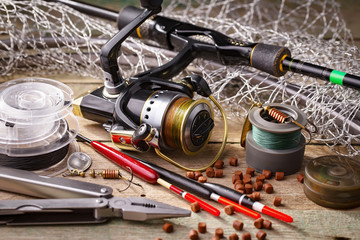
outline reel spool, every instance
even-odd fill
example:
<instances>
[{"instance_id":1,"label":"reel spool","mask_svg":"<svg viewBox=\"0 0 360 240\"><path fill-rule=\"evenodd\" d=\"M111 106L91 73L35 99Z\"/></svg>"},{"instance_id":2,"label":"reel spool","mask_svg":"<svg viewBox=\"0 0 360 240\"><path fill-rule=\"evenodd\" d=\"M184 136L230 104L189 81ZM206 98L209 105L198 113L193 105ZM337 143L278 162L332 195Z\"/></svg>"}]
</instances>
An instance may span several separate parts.
<instances>
[{"instance_id":1,"label":"reel spool","mask_svg":"<svg viewBox=\"0 0 360 240\"><path fill-rule=\"evenodd\" d=\"M70 149L74 149L70 144L74 139L78 130L78 123L71 110L72 97L73 93L71 89L62 83L53 80L41 78L27 78L9 81L0 85L0 165L19 169L30 170L37 170L47 168L58 163L68 155Z\"/></svg>"},{"instance_id":2,"label":"reel spool","mask_svg":"<svg viewBox=\"0 0 360 240\"><path fill-rule=\"evenodd\" d=\"M340 209L352 208L360 206L360 161L348 157L340 156L325 156L316 158L309 162L305 168L304 191L307 197L315 203L325 207Z\"/></svg>"},{"instance_id":3,"label":"reel spool","mask_svg":"<svg viewBox=\"0 0 360 240\"><path fill-rule=\"evenodd\" d=\"M295 173L301 169L305 147L305 138L301 134L302 128L295 124L285 121L285 116L288 116L300 125L305 126L307 122L305 114L298 109L292 106L280 104L270 104L267 109L276 109L276 112L271 112L267 111L263 108L253 108L248 115L249 120L252 126L252 130L247 133L246 138L246 161L249 166L253 167L256 171L260 172L265 169L274 172L284 172L286 176Z\"/></svg>"}]
</instances>

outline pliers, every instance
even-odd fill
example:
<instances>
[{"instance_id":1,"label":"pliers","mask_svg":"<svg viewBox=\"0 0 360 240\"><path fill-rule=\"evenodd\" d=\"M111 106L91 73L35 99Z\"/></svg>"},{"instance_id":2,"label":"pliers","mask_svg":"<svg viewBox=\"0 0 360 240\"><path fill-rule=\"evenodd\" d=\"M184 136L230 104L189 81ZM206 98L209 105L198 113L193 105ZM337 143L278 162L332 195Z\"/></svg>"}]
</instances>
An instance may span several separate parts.
<instances>
[{"instance_id":1,"label":"pliers","mask_svg":"<svg viewBox=\"0 0 360 240\"><path fill-rule=\"evenodd\" d=\"M131 197L124 198L114 197L111 188L106 186L69 179L59 178L51 178L40 176L28 171L0 167L0 189L48 199L12 200L0 200L0 224L13 225L37 225L62 224L102 223L113 217L119 217L125 220L143 221L151 219L191 216L191 211L169 205L145 198Z\"/></svg>"},{"instance_id":2,"label":"pliers","mask_svg":"<svg viewBox=\"0 0 360 240\"><path fill-rule=\"evenodd\" d=\"M113 197L109 199L103 198L51 199L19 200L0 200L0 224L13 225L30 225L67 224L102 223L113 217L119 217L125 220L143 221L151 219L190 216L190 211L152 200L144 198L133 197L123 198Z\"/></svg>"}]
</instances>

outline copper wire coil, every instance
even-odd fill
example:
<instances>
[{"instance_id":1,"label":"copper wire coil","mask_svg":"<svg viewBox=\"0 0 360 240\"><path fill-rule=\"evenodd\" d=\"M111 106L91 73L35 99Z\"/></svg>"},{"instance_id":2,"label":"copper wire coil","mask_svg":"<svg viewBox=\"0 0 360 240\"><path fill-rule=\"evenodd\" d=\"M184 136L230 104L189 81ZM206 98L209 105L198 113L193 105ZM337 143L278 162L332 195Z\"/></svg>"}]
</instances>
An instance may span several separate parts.
<instances>
[{"instance_id":1,"label":"copper wire coil","mask_svg":"<svg viewBox=\"0 0 360 240\"><path fill-rule=\"evenodd\" d=\"M101 176L105 179L116 179L121 178L121 175L119 170L115 170L105 169L107 170L103 170L101 173Z\"/></svg>"},{"instance_id":2,"label":"copper wire coil","mask_svg":"<svg viewBox=\"0 0 360 240\"><path fill-rule=\"evenodd\" d=\"M272 108L268 110L268 114L275 119L281 123L283 123L287 120L288 116L282 112L277 109L273 108Z\"/></svg>"}]
</instances>

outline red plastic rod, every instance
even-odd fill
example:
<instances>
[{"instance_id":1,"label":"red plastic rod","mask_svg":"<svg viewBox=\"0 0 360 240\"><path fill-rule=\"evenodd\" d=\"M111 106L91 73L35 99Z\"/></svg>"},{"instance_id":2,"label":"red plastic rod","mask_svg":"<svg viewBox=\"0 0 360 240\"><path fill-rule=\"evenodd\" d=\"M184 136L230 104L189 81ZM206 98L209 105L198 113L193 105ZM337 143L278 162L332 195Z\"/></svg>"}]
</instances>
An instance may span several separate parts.
<instances>
[{"instance_id":1,"label":"red plastic rod","mask_svg":"<svg viewBox=\"0 0 360 240\"><path fill-rule=\"evenodd\" d=\"M91 146L109 159L123 168L128 171L129 167L133 173L133 174L147 182L152 184L156 184L159 177L158 173L149 167L145 165L131 157L121 152L116 150L113 148L96 141L91 141Z\"/></svg>"},{"instance_id":2,"label":"red plastic rod","mask_svg":"<svg viewBox=\"0 0 360 240\"><path fill-rule=\"evenodd\" d=\"M262 209L262 213L266 214L273 217L289 223L293 222L293 218L290 216L276 210L266 206L265 205Z\"/></svg>"},{"instance_id":3,"label":"red plastic rod","mask_svg":"<svg viewBox=\"0 0 360 240\"><path fill-rule=\"evenodd\" d=\"M215 216L219 216L220 215L220 211L216 208L205 202L193 195L185 191L184 191L169 183L160 178L159 177L158 182L159 184L169 189L183 197L185 199L192 203L194 202L198 202L201 208L206 211L210 213Z\"/></svg>"}]
</instances>

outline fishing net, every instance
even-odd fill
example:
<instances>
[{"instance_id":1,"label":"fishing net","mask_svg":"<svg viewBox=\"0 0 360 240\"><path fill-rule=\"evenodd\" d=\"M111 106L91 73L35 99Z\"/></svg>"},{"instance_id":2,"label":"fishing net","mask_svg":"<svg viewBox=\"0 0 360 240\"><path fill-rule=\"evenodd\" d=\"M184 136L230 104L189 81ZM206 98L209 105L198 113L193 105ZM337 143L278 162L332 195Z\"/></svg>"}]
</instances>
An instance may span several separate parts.
<instances>
[{"instance_id":1,"label":"fishing net","mask_svg":"<svg viewBox=\"0 0 360 240\"><path fill-rule=\"evenodd\" d=\"M178 0L167 3L161 14L173 18L216 30L233 38L249 42L258 42L285 46L290 49L294 58L346 72L360 76L360 52L353 42L352 37L340 13L339 4L332 0L307 1L287 0L264 1L258 0L227 0L217 1L213 0L203 1ZM99 62L100 47L118 31L114 23L82 14L62 4L36 0L22 1L11 1L1 0L0 7L0 74L4 80L10 79L16 73L31 75L41 75L61 73L70 73L103 79L102 71ZM325 143L336 152L338 145L346 146L347 151L339 154L352 156L359 155L360 151L356 146L359 142L360 132L360 97L358 91L298 74L289 73L282 77L277 78L245 66L224 66L198 58L182 74L196 73L201 75L208 81L215 97L227 107L228 117L244 119L250 105L249 98L264 103L283 103L293 105L304 111L318 129L317 133L312 135L314 139ZM130 37L123 45L119 62L122 73L126 77L163 64L174 57L176 53L157 47L153 42L146 42Z\"/></svg>"}]
</instances>

